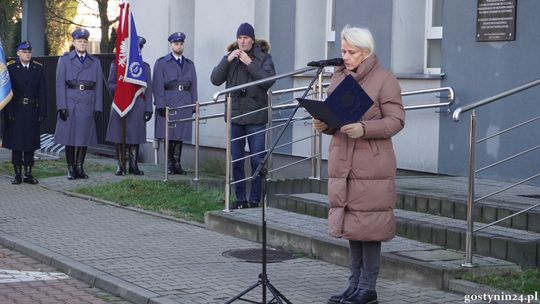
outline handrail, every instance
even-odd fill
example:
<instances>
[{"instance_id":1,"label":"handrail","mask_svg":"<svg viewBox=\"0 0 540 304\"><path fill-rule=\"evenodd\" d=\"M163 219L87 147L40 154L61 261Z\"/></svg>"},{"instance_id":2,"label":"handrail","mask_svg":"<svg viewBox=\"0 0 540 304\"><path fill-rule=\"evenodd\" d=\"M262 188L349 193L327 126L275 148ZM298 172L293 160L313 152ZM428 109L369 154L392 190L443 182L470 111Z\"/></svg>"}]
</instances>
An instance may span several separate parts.
<instances>
[{"instance_id":1,"label":"handrail","mask_svg":"<svg viewBox=\"0 0 540 304\"><path fill-rule=\"evenodd\" d=\"M303 73L313 70L318 69L314 67L306 67L291 72L273 76L250 82L232 87L216 92L213 96L213 100L218 100L218 97L224 94L230 93L241 89L277 80L290 76L292 76Z\"/></svg>"},{"instance_id":2,"label":"handrail","mask_svg":"<svg viewBox=\"0 0 540 304\"><path fill-rule=\"evenodd\" d=\"M525 211L523 210L483 226L474 230L474 222L473 218L474 204L480 201L538 177L540 177L540 173L535 174L523 180L483 196L475 200L475 177L476 173L480 172L506 162L537 149L540 148L540 145L527 149L476 170L475 169L476 144L484 142L491 138L498 136L536 120L540 117L529 119L516 125L485 137L476 141L476 109L508 96L515 94L540 84L540 79L532 81L489 97L456 109L453 114L453 121L458 122L461 114L471 111L469 131L469 148L468 167L467 212L466 251L466 261L461 265L464 267L476 267L473 263L473 233L482 229L486 228L513 217ZM534 206L526 209L527 210L540 206L540 203Z\"/></svg>"},{"instance_id":3,"label":"handrail","mask_svg":"<svg viewBox=\"0 0 540 304\"><path fill-rule=\"evenodd\" d=\"M461 114L485 105L486 105L495 101L522 91L532 87L540 84L540 77L539 79L529 82L519 86L512 89L507 90L500 93L492 96L473 103L456 109L453 114L454 121L459 121Z\"/></svg>"},{"instance_id":4,"label":"handrail","mask_svg":"<svg viewBox=\"0 0 540 304\"><path fill-rule=\"evenodd\" d=\"M444 103L439 103L422 105L408 106L403 107L406 110L415 110L433 108L446 106L450 106L454 103L455 99L455 93L452 87L442 87L440 88L428 89L405 92L401 93L402 97L422 94L439 92L448 91L448 101Z\"/></svg>"}]
</instances>

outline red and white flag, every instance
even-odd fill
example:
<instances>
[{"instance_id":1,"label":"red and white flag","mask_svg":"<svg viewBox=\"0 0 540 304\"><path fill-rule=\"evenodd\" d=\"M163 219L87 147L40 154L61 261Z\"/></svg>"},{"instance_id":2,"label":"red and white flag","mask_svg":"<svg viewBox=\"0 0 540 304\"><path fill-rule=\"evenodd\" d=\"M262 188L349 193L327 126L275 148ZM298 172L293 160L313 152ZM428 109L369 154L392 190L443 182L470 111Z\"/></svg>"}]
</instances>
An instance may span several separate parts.
<instances>
[{"instance_id":1,"label":"red and white flag","mask_svg":"<svg viewBox=\"0 0 540 304\"><path fill-rule=\"evenodd\" d=\"M117 69L116 88L112 107L114 108L121 117L125 116L132 108L137 97L145 91L147 84L142 57L138 44L138 37L133 17L131 13L129 3L126 1L120 4L119 26L117 32L116 45L116 55L115 64Z\"/></svg>"}]
</instances>

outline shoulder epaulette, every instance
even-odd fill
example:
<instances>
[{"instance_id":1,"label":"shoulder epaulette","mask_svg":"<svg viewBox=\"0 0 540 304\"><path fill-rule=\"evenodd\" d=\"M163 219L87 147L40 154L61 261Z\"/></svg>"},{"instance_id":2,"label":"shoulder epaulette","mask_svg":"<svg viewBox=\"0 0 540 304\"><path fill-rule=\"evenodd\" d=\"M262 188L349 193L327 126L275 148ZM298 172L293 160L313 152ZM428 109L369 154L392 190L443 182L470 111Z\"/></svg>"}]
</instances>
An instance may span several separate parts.
<instances>
[{"instance_id":1,"label":"shoulder epaulette","mask_svg":"<svg viewBox=\"0 0 540 304\"><path fill-rule=\"evenodd\" d=\"M40 62L33 60L32 62L35 64L42 66L44 65Z\"/></svg>"},{"instance_id":2,"label":"shoulder epaulette","mask_svg":"<svg viewBox=\"0 0 540 304\"><path fill-rule=\"evenodd\" d=\"M186 62L193 63L193 61L185 57L184 57L186 61Z\"/></svg>"},{"instance_id":3,"label":"shoulder epaulette","mask_svg":"<svg viewBox=\"0 0 540 304\"><path fill-rule=\"evenodd\" d=\"M11 60L7 62L6 65L10 65L15 63L17 61L13 60Z\"/></svg>"}]
</instances>

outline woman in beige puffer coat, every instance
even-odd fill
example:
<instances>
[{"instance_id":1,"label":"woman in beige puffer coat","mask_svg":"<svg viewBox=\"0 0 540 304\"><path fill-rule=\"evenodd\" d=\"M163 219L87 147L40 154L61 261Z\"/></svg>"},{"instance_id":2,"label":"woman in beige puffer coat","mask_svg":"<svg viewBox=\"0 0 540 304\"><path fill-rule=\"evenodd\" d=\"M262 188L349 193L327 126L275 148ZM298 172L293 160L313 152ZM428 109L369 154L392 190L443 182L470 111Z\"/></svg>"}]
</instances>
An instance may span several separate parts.
<instances>
[{"instance_id":1,"label":"woman in beige puffer coat","mask_svg":"<svg viewBox=\"0 0 540 304\"><path fill-rule=\"evenodd\" d=\"M379 271L381 247L381 241L387 241L393 238L395 234L394 208L396 196L394 181L396 170L396 161L391 138L404 127L405 114L401 100L401 90L395 75L379 66L377 57L374 53L374 42L370 30L346 26L341 34L341 47L344 65L336 68L328 90L329 95L347 75L351 75L362 87L374 102L372 106L361 118L359 122L345 125L338 130L331 130L324 122L314 119L313 124L317 131L332 135L329 151L328 168L328 193L330 208L328 219L329 231L331 235L349 240L350 250L350 269L349 286L343 293L331 297L327 303L377 304L376 281Z\"/></svg>"}]
</instances>

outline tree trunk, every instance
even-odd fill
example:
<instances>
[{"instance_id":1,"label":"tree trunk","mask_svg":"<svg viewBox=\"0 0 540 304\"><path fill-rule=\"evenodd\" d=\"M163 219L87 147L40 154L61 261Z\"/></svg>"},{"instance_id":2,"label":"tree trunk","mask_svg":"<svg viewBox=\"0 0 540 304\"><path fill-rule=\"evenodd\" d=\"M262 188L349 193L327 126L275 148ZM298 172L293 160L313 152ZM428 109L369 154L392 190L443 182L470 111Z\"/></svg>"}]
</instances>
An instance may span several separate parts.
<instances>
[{"instance_id":1,"label":"tree trunk","mask_svg":"<svg viewBox=\"0 0 540 304\"><path fill-rule=\"evenodd\" d=\"M107 12L108 4L108 0L95 0L98 2L98 6L100 19L101 29L101 33L100 52L103 53L109 53L112 51L108 48L110 47L109 40L109 28L112 23L111 22L108 18Z\"/></svg>"}]
</instances>

